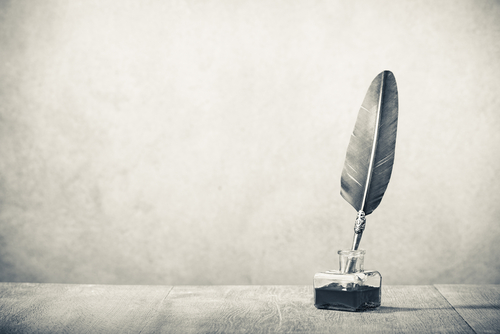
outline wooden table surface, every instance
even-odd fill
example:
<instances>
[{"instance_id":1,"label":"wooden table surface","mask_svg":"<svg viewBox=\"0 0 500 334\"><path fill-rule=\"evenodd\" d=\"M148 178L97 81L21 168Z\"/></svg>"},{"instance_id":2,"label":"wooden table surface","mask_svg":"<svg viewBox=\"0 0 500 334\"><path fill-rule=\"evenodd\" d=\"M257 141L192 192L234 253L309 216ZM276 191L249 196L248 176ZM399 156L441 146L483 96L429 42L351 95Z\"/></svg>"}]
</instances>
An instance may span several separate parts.
<instances>
[{"instance_id":1,"label":"wooden table surface","mask_svg":"<svg viewBox=\"0 0 500 334\"><path fill-rule=\"evenodd\" d=\"M315 309L313 305L313 290L311 286L147 286L9 283L0 283L0 333L500 333L500 285L448 285L382 286L382 306L374 310L358 313Z\"/></svg>"}]
</instances>

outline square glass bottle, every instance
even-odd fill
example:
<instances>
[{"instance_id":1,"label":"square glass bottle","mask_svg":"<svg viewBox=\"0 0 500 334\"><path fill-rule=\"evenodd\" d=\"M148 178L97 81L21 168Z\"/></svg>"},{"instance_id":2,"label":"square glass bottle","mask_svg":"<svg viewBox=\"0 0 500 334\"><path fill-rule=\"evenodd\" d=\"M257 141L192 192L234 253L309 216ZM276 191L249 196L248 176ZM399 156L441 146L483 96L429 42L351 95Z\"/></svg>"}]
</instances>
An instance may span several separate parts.
<instances>
[{"instance_id":1,"label":"square glass bottle","mask_svg":"<svg viewBox=\"0 0 500 334\"><path fill-rule=\"evenodd\" d=\"M340 310L349 311L362 311L380 306L381 302L381 288L382 278L379 272L375 271L363 271L365 250L359 250L353 251L349 250L338 250L340 267L339 270L333 270L314 274L314 295L315 307L322 309Z\"/></svg>"}]
</instances>

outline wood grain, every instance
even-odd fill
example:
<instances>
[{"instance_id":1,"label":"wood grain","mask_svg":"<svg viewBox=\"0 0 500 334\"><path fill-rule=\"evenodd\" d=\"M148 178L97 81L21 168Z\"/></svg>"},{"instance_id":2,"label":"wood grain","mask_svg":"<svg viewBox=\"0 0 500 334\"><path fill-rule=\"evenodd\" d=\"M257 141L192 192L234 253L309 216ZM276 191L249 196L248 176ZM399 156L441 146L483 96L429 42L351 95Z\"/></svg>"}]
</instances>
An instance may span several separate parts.
<instances>
[{"instance_id":1,"label":"wood grain","mask_svg":"<svg viewBox=\"0 0 500 334\"><path fill-rule=\"evenodd\" d=\"M55 284L0 283L0 333L139 333L148 321L161 306L172 287L168 286L131 286L109 285L77 285Z\"/></svg>"},{"instance_id":2,"label":"wood grain","mask_svg":"<svg viewBox=\"0 0 500 334\"><path fill-rule=\"evenodd\" d=\"M500 285L435 285L438 290L448 301L469 325L473 328L476 333L500 333Z\"/></svg>"}]
</instances>

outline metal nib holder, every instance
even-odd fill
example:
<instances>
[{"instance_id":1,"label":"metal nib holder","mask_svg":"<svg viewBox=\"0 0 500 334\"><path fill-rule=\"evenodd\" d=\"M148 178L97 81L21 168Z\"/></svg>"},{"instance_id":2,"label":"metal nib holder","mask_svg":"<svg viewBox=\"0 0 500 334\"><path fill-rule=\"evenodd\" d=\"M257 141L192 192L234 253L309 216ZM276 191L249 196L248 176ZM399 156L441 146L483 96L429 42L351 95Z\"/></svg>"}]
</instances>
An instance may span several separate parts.
<instances>
[{"instance_id":1,"label":"metal nib holder","mask_svg":"<svg viewBox=\"0 0 500 334\"><path fill-rule=\"evenodd\" d=\"M363 210L359 210L361 211L358 211L357 216L355 223L354 230L355 234L354 235L352 249L353 251L358 250L359 244L361 240L363 232L365 228L366 222L366 218L365 214ZM344 272L351 272L351 268L353 264L352 259L348 259L348 262L345 268Z\"/></svg>"}]
</instances>

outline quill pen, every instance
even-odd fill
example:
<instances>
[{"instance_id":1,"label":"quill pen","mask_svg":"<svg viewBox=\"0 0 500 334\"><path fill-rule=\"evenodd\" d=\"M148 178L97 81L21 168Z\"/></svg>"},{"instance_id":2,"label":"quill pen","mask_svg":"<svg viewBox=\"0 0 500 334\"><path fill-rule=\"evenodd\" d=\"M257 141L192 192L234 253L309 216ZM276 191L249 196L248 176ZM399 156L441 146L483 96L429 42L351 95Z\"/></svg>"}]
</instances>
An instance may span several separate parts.
<instances>
[{"instance_id":1,"label":"quill pen","mask_svg":"<svg viewBox=\"0 0 500 334\"><path fill-rule=\"evenodd\" d=\"M352 250L357 250L366 224L365 216L371 214L379 205L390 181L394 160L397 129L398 111L398 94L396 81L392 72L384 71L375 77L368 90L359 111L353 132L351 136L341 177L341 194L344 199L353 206L357 213L354 231Z\"/></svg>"}]
</instances>

